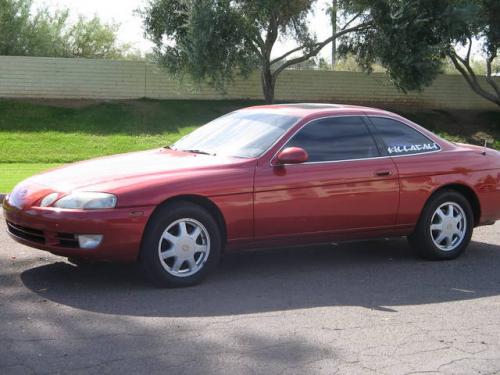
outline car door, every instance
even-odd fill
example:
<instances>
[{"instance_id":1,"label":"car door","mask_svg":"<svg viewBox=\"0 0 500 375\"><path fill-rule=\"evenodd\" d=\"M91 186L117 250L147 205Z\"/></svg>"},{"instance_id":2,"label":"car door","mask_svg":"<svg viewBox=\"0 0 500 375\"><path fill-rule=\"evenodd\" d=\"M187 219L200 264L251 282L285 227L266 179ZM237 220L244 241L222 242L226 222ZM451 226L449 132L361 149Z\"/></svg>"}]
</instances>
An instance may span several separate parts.
<instances>
[{"instance_id":1,"label":"car door","mask_svg":"<svg viewBox=\"0 0 500 375\"><path fill-rule=\"evenodd\" d=\"M373 229L394 226L396 219L399 196L399 187L397 171L391 158L381 155L379 148L362 116L335 116L314 120L305 125L290 138L280 150L292 146L304 148L310 157L307 162L300 164L276 165L276 156L271 162L256 167L254 204L255 232L255 239L263 239L285 237L292 239L301 236L313 237L308 240L323 240L331 234Z\"/></svg>"},{"instance_id":2,"label":"car door","mask_svg":"<svg viewBox=\"0 0 500 375\"><path fill-rule=\"evenodd\" d=\"M381 141L398 169L400 184L400 201L397 224L402 225L415 225L427 200L435 187L436 176L447 174L454 164L450 164L450 156L441 151L441 147L433 139L407 124L397 119L373 115L368 117L375 130L375 134Z\"/></svg>"}]
</instances>

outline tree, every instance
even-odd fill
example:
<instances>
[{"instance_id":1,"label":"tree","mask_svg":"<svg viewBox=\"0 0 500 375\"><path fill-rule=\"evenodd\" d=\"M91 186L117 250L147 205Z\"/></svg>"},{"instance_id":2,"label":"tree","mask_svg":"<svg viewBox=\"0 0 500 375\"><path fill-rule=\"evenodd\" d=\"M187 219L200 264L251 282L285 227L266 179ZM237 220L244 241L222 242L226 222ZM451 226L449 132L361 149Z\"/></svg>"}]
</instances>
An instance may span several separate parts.
<instances>
[{"instance_id":1,"label":"tree","mask_svg":"<svg viewBox=\"0 0 500 375\"><path fill-rule=\"evenodd\" d=\"M197 81L205 80L219 89L236 74L246 75L255 68L260 69L263 92L266 103L274 100L275 87L278 76L283 70L311 59L333 40L342 36L358 32L370 26L370 20L362 14L355 15L334 34L325 40L318 41L307 25L307 18L312 11L315 0L149 0L147 6L140 12L143 18L146 36L156 44L155 52L159 62L163 64L173 73L179 75L188 74ZM297 46L277 57L272 55L276 42L281 38L289 38L297 41Z\"/></svg>"},{"instance_id":2,"label":"tree","mask_svg":"<svg viewBox=\"0 0 500 375\"><path fill-rule=\"evenodd\" d=\"M115 59L122 58L131 47L128 45L118 45L117 40L117 34L119 26L115 24L105 24L97 17L88 20L81 16L75 24L70 26L64 38L66 41L67 48L66 55L72 57L102 58Z\"/></svg>"},{"instance_id":3,"label":"tree","mask_svg":"<svg viewBox=\"0 0 500 375\"><path fill-rule=\"evenodd\" d=\"M340 51L342 55L355 54L358 62L365 71L370 71L373 63L378 62L386 68L390 76L397 86L403 90L418 90L430 84L445 67L445 57L449 58L456 69L465 79L475 93L500 106L500 91L499 86L492 76L500 45L500 2L496 0L373 0L351 0L342 2L343 7L351 13L362 12L371 14L374 27L362 29L360 33L344 38ZM474 43L477 45L484 56L485 72L485 81L481 81L471 54ZM465 52L460 51L465 47Z\"/></svg>"},{"instance_id":4,"label":"tree","mask_svg":"<svg viewBox=\"0 0 500 375\"><path fill-rule=\"evenodd\" d=\"M46 8L42 8L36 14L32 14L29 19L27 24L26 31L19 40L24 55L37 56L47 56L60 57L67 56L67 39L65 33L66 26L68 21L69 14L69 10L56 10L51 12Z\"/></svg>"},{"instance_id":5,"label":"tree","mask_svg":"<svg viewBox=\"0 0 500 375\"><path fill-rule=\"evenodd\" d=\"M131 46L117 44L117 35L118 25L104 23L98 18L86 19L80 16L75 24L69 24L69 13L67 9L49 11L47 6L33 12L32 0L0 0L0 55L63 57L114 58L121 58L128 55Z\"/></svg>"},{"instance_id":6,"label":"tree","mask_svg":"<svg viewBox=\"0 0 500 375\"><path fill-rule=\"evenodd\" d=\"M500 86L493 77L494 72L493 67L498 61L497 59L500 48L500 1L496 0L483 0L474 2L470 17L463 17L463 28L458 33L450 35L449 39L444 41L444 50L446 54L450 59L455 67L465 79L474 92L486 99L500 106ZM471 60L471 53L475 39L480 46L485 58L486 74L486 82L490 86L490 90L486 89L477 78L478 74L474 69ZM456 47L457 43L467 46L467 51L463 57Z\"/></svg>"},{"instance_id":7,"label":"tree","mask_svg":"<svg viewBox=\"0 0 500 375\"><path fill-rule=\"evenodd\" d=\"M49 54L58 55L62 53L63 49L60 42L59 37L61 33L61 26L66 22L67 16L67 12L58 12L51 14L44 8L35 15L31 13L32 3L30 0L0 0L0 55L25 55L30 54L37 55L43 51Z\"/></svg>"},{"instance_id":8,"label":"tree","mask_svg":"<svg viewBox=\"0 0 500 375\"><path fill-rule=\"evenodd\" d=\"M24 2L17 2L9 0L0 0L0 55L16 53L19 49L18 37L24 33L25 26L29 17L29 5Z\"/></svg>"}]
</instances>

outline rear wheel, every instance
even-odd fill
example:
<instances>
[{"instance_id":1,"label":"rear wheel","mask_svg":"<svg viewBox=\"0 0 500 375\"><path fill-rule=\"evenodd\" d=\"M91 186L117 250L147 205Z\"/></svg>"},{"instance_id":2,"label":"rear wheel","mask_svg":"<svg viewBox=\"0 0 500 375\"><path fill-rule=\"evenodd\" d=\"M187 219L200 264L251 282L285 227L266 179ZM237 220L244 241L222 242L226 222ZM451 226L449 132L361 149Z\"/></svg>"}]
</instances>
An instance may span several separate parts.
<instances>
[{"instance_id":1,"label":"rear wheel","mask_svg":"<svg viewBox=\"0 0 500 375\"><path fill-rule=\"evenodd\" d=\"M173 204L169 204L159 208L151 219L146 229L142 245L140 259L146 274L153 283L162 287L174 287L194 285L200 282L216 265L220 257L222 244L220 230L215 220L209 212L203 208L190 202L178 202Z\"/></svg>"},{"instance_id":2,"label":"rear wheel","mask_svg":"<svg viewBox=\"0 0 500 375\"><path fill-rule=\"evenodd\" d=\"M470 204L464 196L457 192L450 190L443 190L432 197L426 205L423 211L413 234L408 237L410 243L420 256L428 259L441 260L454 259L463 253L470 242L474 225L474 218L472 209Z\"/></svg>"}]
</instances>

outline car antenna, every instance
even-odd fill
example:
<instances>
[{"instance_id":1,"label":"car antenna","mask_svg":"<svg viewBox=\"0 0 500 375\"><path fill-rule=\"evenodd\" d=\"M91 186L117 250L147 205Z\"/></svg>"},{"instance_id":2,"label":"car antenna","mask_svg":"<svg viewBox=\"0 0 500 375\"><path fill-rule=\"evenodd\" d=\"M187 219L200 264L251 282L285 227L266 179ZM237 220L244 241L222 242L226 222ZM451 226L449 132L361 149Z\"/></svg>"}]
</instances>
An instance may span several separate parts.
<instances>
[{"instance_id":1,"label":"car antenna","mask_svg":"<svg viewBox=\"0 0 500 375\"><path fill-rule=\"evenodd\" d=\"M488 141L486 138L484 141L484 146L483 150L482 155L486 155L487 148L488 142Z\"/></svg>"}]
</instances>

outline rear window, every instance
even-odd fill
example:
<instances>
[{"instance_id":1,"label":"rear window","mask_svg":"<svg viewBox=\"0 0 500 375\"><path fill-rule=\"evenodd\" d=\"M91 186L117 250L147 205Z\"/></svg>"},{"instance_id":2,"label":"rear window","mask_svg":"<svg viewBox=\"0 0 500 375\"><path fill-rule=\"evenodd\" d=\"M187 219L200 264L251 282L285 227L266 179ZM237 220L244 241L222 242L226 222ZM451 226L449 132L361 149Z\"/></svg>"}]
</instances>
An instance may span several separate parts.
<instances>
[{"instance_id":1,"label":"rear window","mask_svg":"<svg viewBox=\"0 0 500 375\"><path fill-rule=\"evenodd\" d=\"M399 121L393 119L380 117L370 117L370 119L376 128L377 134L381 137L387 148L387 151L390 156L417 154L436 151L440 150L439 145L421 133L407 125Z\"/></svg>"}]
</instances>

